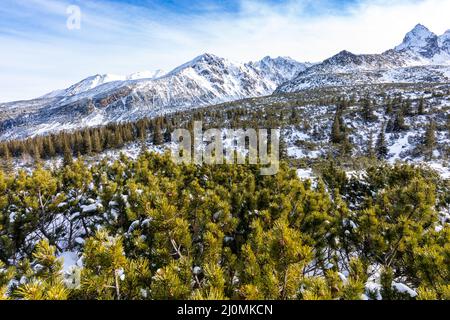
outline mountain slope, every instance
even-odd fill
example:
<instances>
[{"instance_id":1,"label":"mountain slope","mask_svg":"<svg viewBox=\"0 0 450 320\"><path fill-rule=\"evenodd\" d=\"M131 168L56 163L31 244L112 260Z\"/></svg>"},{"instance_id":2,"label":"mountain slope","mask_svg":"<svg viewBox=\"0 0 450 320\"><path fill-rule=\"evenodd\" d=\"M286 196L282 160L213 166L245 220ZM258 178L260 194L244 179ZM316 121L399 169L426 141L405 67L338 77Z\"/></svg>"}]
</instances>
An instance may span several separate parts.
<instances>
[{"instance_id":1,"label":"mountain slope","mask_svg":"<svg viewBox=\"0 0 450 320\"><path fill-rule=\"evenodd\" d=\"M86 78L75 84L66 89L61 90L57 90L43 96L42 98L46 98L69 97L77 95L88 91L98 87L104 84L115 82L118 87L125 81L132 80L149 79L153 80L166 74L161 70L157 70L153 72L151 71L143 71L134 73L127 76L123 76L111 74L99 74Z\"/></svg>"},{"instance_id":2,"label":"mountain slope","mask_svg":"<svg viewBox=\"0 0 450 320\"><path fill-rule=\"evenodd\" d=\"M305 89L387 83L450 83L450 30L439 37L422 25L418 25L407 34L401 44L381 54L371 54L357 55L347 51L343 51L319 64L300 63L290 58L282 57L273 59L268 57L256 62L238 63L209 54L202 55L166 74L159 72L155 73L143 72L128 76L98 75L88 78L66 89L53 92L35 100L0 104L0 140L27 137L62 130L69 130L106 124L112 122L131 121L144 117L151 117L188 109L248 98L265 96L273 94L296 92Z\"/></svg>"},{"instance_id":3,"label":"mountain slope","mask_svg":"<svg viewBox=\"0 0 450 320\"><path fill-rule=\"evenodd\" d=\"M450 82L450 31L439 37L420 24L406 35L402 43L398 46L381 54L372 54L356 55L347 51L343 51L317 65L313 66L302 72L291 81L285 83L277 89L277 92L294 92L305 89L329 86L344 86L358 84L391 83Z\"/></svg>"},{"instance_id":4,"label":"mountain slope","mask_svg":"<svg viewBox=\"0 0 450 320\"><path fill-rule=\"evenodd\" d=\"M429 29L422 25L418 24L414 29L407 33L402 43L393 50L400 52L412 52L418 55L431 59L441 51L438 42L438 36L431 32Z\"/></svg>"},{"instance_id":5,"label":"mountain slope","mask_svg":"<svg viewBox=\"0 0 450 320\"><path fill-rule=\"evenodd\" d=\"M132 75L125 79L107 75L97 75L86 79L64 90L56 91L36 100L9 103L0 105L0 139L26 137L61 130L68 130L88 126L94 126L116 121L131 121L147 116L154 116L188 108L197 107L251 97L269 95L281 84L307 68L310 64L303 64L288 58L278 58L274 59L267 57L260 61L245 64L237 63L209 54L204 54L164 75L152 78L136 79Z\"/></svg>"}]
</instances>

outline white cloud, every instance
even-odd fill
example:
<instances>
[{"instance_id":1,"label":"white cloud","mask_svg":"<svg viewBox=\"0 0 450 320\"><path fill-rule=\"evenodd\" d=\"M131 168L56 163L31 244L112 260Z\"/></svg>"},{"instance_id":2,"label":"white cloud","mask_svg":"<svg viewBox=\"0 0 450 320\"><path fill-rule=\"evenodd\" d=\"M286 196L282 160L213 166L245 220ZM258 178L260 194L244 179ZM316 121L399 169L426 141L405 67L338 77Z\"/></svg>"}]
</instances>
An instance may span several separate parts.
<instances>
[{"instance_id":1,"label":"white cloud","mask_svg":"<svg viewBox=\"0 0 450 320\"><path fill-rule=\"evenodd\" d=\"M450 28L448 17L450 10L450 0L395 1L379 0L363 0L342 12L331 11L325 1L288 1L283 4L272 5L259 1L241 0L238 13L221 13L212 9L204 14L186 15L169 12L161 7L144 8L92 1L80 3L82 14L82 30L70 31L65 28L66 9L70 2L43 0L31 0L8 6L8 2L1 10L3 16L29 16L30 22L40 27L34 29L13 25L7 30L0 29L0 41L2 45L0 52L0 101L37 97L54 89L65 87L83 78L96 73L126 74L141 70L170 69L204 52L209 52L235 60L245 61L259 59L266 55L279 56L289 56L302 61L317 61L322 60L344 49L357 53L378 53L391 48L400 43L406 32L420 22L439 34ZM315 6L314 15L309 11L311 6Z\"/></svg>"}]
</instances>

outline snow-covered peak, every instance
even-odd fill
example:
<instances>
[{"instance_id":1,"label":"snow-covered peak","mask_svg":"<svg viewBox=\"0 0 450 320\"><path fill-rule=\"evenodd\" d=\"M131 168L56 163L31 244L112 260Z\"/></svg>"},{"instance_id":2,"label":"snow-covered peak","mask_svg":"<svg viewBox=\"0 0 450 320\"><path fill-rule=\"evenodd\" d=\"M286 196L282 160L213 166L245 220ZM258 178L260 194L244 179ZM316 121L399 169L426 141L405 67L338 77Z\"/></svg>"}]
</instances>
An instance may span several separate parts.
<instances>
[{"instance_id":1,"label":"snow-covered peak","mask_svg":"<svg viewBox=\"0 0 450 320\"><path fill-rule=\"evenodd\" d=\"M193 59L192 61L194 64L197 63L211 63L211 62L224 60L224 59L213 54L209 53L205 53Z\"/></svg>"},{"instance_id":2,"label":"snow-covered peak","mask_svg":"<svg viewBox=\"0 0 450 320\"><path fill-rule=\"evenodd\" d=\"M152 80L156 79L165 75L165 72L161 70L157 70L155 71L143 71L134 73L126 76L111 74L97 74L84 79L68 88L54 91L43 96L42 98L69 97L84 93L108 83L129 81L147 79Z\"/></svg>"},{"instance_id":3,"label":"snow-covered peak","mask_svg":"<svg viewBox=\"0 0 450 320\"><path fill-rule=\"evenodd\" d=\"M267 56L260 60L261 63L271 64L280 63L298 63L298 62L290 57L279 57L273 58L269 56Z\"/></svg>"},{"instance_id":4,"label":"snow-covered peak","mask_svg":"<svg viewBox=\"0 0 450 320\"><path fill-rule=\"evenodd\" d=\"M444 34L439 37L440 39L440 41L449 40L450 40L450 29L448 30L444 33Z\"/></svg>"},{"instance_id":5,"label":"snow-covered peak","mask_svg":"<svg viewBox=\"0 0 450 320\"><path fill-rule=\"evenodd\" d=\"M176 69L178 69L184 67L195 67L201 65L210 65L219 63L225 61L225 59L209 53L205 53L195 58L191 61L183 65Z\"/></svg>"},{"instance_id":6,"label":"snow-covered peak","mask_svg":"<svg viewBox=\"0 0 450 320\"><path fill-rule=\"evenodd\" d=\"M264 75L269 75L272 81L278 85L282 84L284 82L292 79L299 73L313 65L310 63L301 63L289 57L282 57L272 58L269 56L265 56L262 60L248 63L247 66L255 69L260 73Z\"/></svg>"},{"instance_id":7,"label":"snow-covered peak","mask_svg":"<svg viewBox=\"0 0 450 320\"><path fill-rule=\"evenodd\" d=\"M82 80L66 89L53 91L43 96L43 98L66 97L73 96L85 92L102 85L108 83L116 81L123 81L127 79L122 76L111 74L97 74Z\"/></svg>"},{"instance_id":8,"label":"snow-covered peak","mask_svg":"<svg viewBox=\"0 0 450 320\"><path fill-rule=\"evenodd\" d=\"M126 77L127 80L131 80L150 79L156 79L165 75L166 74L163 70L159 69L155 71L142 71L131 74Z\"/></svg>"},{"instance_id":9,"label":"snow-covered peak","mask_svg":"<svg viewBox=\"0 0 450 320\"><path fill-rule=\"evenodd\" d=\"M300 73L292 80L279 86L276 92L294 92L310 88L363 84L386 83L449 82L448 72L450 63L450 31L439 37L424 26L419 23L415 28L406 34L402 44L381 54L367 54L357 55L345 50L320 63L313 66Z\"/></svg>"},{"instance_id":10,"label":"snow-covered peak","mask_svg":"<svg viewBox=\"0 0 450 320\"><path fill-rule=\"evenodd\" d=\"M103 84L115 81L123 81L125 77L118 75L108 74L104 74L102 75L99 74L92 76L85 79L76 84L69 88L69 91L74 94L89 90Z\"/></svg>"},{"instance_id":11,"label":"snow-covered peak","mask_svg":"<svg viewBox=\"0 0 450 320\"><path fill-rule=\"evenodd\" d=\"M361 57L350 52L346 50L343 50L337 54L327 59L322 63L324 66L341 67L352 67L356 65L360 65L361 63L362 58Z\"/></svg>"},{"instance_id":12,"label":"snow-covered peak","mask_svg":"<svg viewBox=\"0 0 450 320\"><path fill-rule=\"evenodd\" d=\"M450 29L440 36L438 40L439 46L443 51L445 51L450 54Z\"/></svg>"},{"instance_id":13,"label":"snow-covered peak","mask_svg":"<svg viewBox=\"0 0 450 320\"><path fill-rule=\"evenodd\" d=\"M427 45L427 40L431 38L436 37L437 36L426 27L420 24L417 24L411 31L407 33L403 41L403 43L396 47L396 50L401 51L399 50L407 49L413 47L422 47Z\"/></svg>"},{"instance_id":14,"label":"snow-covered peak","mask_svg":"<svg viewBox=\"0 0 450 320\"><path fill-rule=\"evenodd\" d=\"M345 50L344 50L335 55L336 56L331 57L331 59L352 59L354 58L358 56L349 51Z\"/></svg>"},{"instance_id":15,"label":"snow-covered peak","mask_svg":"<svg viewBox=\"0 0 450 320\"><path fill-rule=\"evenodd\" d=\"M281 67L286 66L286 67L290 66L301 65L312 65L308 63L301 63L289 57L279 57L273 58L269 56L265 56L262 60L255 62L251 62L250 64L256 65L261 67L265 66L270 67Z\"/></svg>"},{"instance_id":16,"label":"snow-covered peak","mask_svg":"<svg viewBox=\"0 0 450 320\"><path fill-rule=\"evenodd\" d=\"M409 32L411 33L421 37L425 37L434 35L434 33L430 31L427 27L419 23Z\"/></svg>"},{"instance_id":17,"label":"snow-covered peak","mask_svg":"<svg viewBox=\"0 0 450 320\"><path fill-rule=\"evenodd\" d=\"M438 39L437 35L432 32L427 28L421 24L417 24L411 31L407 33L403 41L399 46L395 47L395 51L406 51L408 50L421 55L425 57L430 58L434 56L439 50Z\"/></svg>"},{"instance_id":18,"label":"snow-covered peak","mask_svg":"<svg viewBox=\"0 0 450 320\"><path fill-rule=\"evenodd\" d=\"M200 69L203 67L210 65L214 65L219 64L225 62L225 59L219 57L213 54L207 53L205 53L184 64L181 65L170 72L166 75L169 76L174 75L179 73L183 71L184 70L192 68L195 69Z\"/></svg>"}]
</instances>

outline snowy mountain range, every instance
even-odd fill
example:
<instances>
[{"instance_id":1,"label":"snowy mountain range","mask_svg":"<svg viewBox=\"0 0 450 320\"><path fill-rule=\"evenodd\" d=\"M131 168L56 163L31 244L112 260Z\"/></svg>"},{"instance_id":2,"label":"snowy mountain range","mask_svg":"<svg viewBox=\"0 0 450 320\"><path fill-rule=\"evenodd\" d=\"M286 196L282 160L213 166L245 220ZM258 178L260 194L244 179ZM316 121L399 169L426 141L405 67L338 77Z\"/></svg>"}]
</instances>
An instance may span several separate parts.
<instances>
[{"instance_id":1,"label":"snowy mountain range","mask_svg":"<svg viewBox=\"0 0 450 320\"><path fill-rule=\"evenodd\" d=\"M152 116L180 110L225 102L251 97L270 95L281 84L291 79L298 73L307 69L312 64L300 63L292 59L279 57L275 59L267 57L258 62L238 63L210 54L204 54L166 74L151 75L144 73L124 77L109 75L97 75L86 79L66 89L53 92L35 100L14 102L0 105L0 135L2 139L7 139L32 136L60 130L67 130L89 126L95 126L111 122L135 120L147 116Z\"/></svg>"},{"instance_id":2,"label":"snowy mountain range","mask_svg":"<svg viewBox=\"0 0 450 320\"><path fill-rule=\"evenodd\" d=\"M330 86L343 86L365 84L394 83L443 83L450 82L450 30L440 36L434 34L424 26L419 24L406 35L402 43L396 47L381 54L371 54L357 55L347 51L343 51L332 57L300 73L291 81L286 82L277 89L277 93L286 92L295 92L306 89Z\"/></svg>"},{"instance_id":3,"label":"snowy mountain range","mask_svg":"<svg viewBox=\"0 0 450 320\"><path fill-rule=\"evenodd\" d=\"M126 81L135 80L146 79L153 80L164 75L164 71L160 70L153 71L144 71L131 74L127 76L123 76L111 74L104 74L102 75L98 74L87 78L73 85L66 89L61 90L57 90L43 96L42 98L63 97L68 97L76 95L90 90L107 83L114 82L122 82Z\"/></svg>"},{"instance_id":4,"label":"snowy mountain range","mask_svg":"<svg viewBox=\"0 0 450 320\"><path fill-rule=\"evenodd\" d=\"M247 98L264 96L276 93L286 93L325 87L388 83L450 83L450 30L439 37L423 26L419 24L405 36L404 41L398 46L381 54L356 55L347 51L343 51L319 64L301 63L286 57L272 58L268 57L256 62L238 63L210 54L204 54L188 62L167 73L161 71L153 72L141 72L127 76L105 75L94 75L66 89L55 91L37 99L0 104L0 140L28 137L63 130L69 130L106 124L112 122L131 121L144 117L150 117L183 110Z\"/></svg>"}]
</instances>

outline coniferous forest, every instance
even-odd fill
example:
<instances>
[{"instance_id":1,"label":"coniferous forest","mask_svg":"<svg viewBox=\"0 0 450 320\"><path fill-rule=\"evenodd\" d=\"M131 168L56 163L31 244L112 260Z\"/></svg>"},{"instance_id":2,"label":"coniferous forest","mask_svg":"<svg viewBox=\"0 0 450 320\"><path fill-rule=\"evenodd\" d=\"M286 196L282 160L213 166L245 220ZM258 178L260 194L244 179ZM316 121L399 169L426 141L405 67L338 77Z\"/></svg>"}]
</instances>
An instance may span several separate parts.
<instances>
[{"instance_id":1,"label":"coniferous forest","mask_svg":"<svg viewBox=\"0 0 450 320\"><path fill-rule=\"evenodd\" d=\"M145 152L135 161L123 155L111 164L106 159L88 168L82 157L56 169L45 169L39 165L31 173L20 170L15 174L0 173L0 296L4 299L298 299L450 299L450 227L441 214L441 210L449 200L449 184L431 171L411 165L401 164L394 165L380 164L369 167L364 176L349 176L331 160L322 162L320 178L315 181L298 179L296 172L283 161L277 176L261 176L258 166L242 165L175 165L168 153L162 155ZM70 258L75 263L67 268Z\"/></svg>"},{"instance_id":2,"label":"coniferous forest","mask_svg":"<svg viewBox=\"0 0 450 320\"><path fill-rule=\"evenodd\" d=\"M0 317L6 318L6 308L12 305L14 318L29 310L36 316L93 316L84 307L100 305L101 318L133 318L141 305L144 317L159 319L267 319L284 314L286 319L305 317L309 305L314 318L341 315L383 318L390 314L383 307L393 304L401 319L406 317L402 305L411 311L424 305L421 300L450 302L450 0L227 0L71 0L0 1Z\"/></svg>"},{"instance_id":3,"label":"coniferous forest","mask_svg":"<svg viewBox=\"0 0 450 320\"><path fill-rule=\"evenodd\" d=\"M449 92L430 92L427 99L385 94L344 96L321 90L308 93L246 100L157 117L29 138L4 141L0 145L2 170L0 174L0 298L34 300L191 300L423 300L450 299L450 181L422 162L448 159L450 153L445 139L450 133L450 119L444 105ZM262 176L258 165L213 165L175 164L169 151L161 152L170 142L170 133L177 128L192 130L194 121L203 121L205 128L281 128L280 171L274 176ZM403 154L419 162L389 161L395 139L413 133L414 147ZM293 147L322 150L321 157L300 159L288 153ZM129 145L136 145L141 150L137 158L126 155ZM309 140L295 139L296 132L308 132ZM303 179L298 170L312 170L315 174ZM159 152L148 152L148 145L159 148ZM107 154L117 150L117 157ZM315 110L322 110L315 119Z\"/></svg>"}]
</instances>

